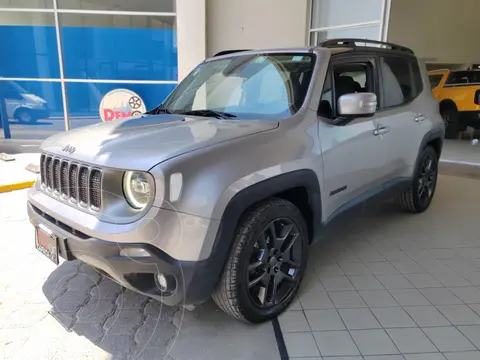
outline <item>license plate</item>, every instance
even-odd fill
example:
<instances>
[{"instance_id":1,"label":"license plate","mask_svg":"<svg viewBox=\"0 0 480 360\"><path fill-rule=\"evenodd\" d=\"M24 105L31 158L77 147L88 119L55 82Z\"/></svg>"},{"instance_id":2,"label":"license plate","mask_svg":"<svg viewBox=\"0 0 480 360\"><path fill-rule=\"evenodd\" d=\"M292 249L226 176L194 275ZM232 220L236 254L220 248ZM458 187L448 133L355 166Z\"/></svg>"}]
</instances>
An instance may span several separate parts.
<instances>
[{"instance_id":1,"label":"license plate","mask_svg":"<svg viewBox=\"0 0 480 360\"><path fill-rule=\"evenodd\" d=\"M47 229L43 229L39 227L36 227L35 245L36 249L46 256L48 258L57 265L59 264L58 247L58 238L52 233Z\"/></svg>"}]
</instances>

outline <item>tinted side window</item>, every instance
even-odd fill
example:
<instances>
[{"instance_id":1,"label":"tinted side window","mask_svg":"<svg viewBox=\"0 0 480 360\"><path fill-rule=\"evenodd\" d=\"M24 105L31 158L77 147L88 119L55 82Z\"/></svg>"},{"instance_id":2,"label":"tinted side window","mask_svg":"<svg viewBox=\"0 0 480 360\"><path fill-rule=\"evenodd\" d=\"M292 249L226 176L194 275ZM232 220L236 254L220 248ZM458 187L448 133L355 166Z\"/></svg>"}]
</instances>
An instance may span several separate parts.
<instances>
[{"instance_id":1,"label":"tinted side window","mask_svg":"<svg viewBox=\"0 0 480 360\"><path fill-rule=\"evenodd\" d=\"M456 72L451 72L445 83L446 85L467 84L476 83L474 84L480 83L480 71L454 71Z\"/></svg>"},{"instance_id":2,"label":"tinted side window","mask_svg":"<svg viewBox=\"0 0 480 360\"><path fill-rule=\"evenodd\" d=\"M423 83L422 76L418 62L416 59L412 59L411 62L411 69L414 81L415 88L415 92L414 97L418 96L423 90Z\"/></svg>"},{"instance_id":3,"label":"tinted side window","mask_svg":"<svg viewBox=\"0 0 480 360\"><path fill-rule=\"evenodd\" d=\"M380 66L382 74L383 96L383 107L387 108L403 104L414 98L414 88L410 68L410 62L408 58L389 56L385 56L380 63Z\"/></svg>"},{"instance_id":4,"label":"tinted side window","mask_svg":"<svg viewBox=\"0 0 480 360\"><path fill-rule=\"evenodd\" d=\"M430 84L432 89L436 88L439 84L443 77L444 76L440 74L438 75L429 75Z\"/></svg>"},{"instance_id":5,"label":"tinted side window","mask_svg":"<svg viewBox=\"0 0 480 360\"><path fill-rule=\"evenodd\" d=\"M329 71L326 76L324 85L321 97L319 104L318 113L319 116L329 119L333 119L334 115L333 108L333 88L331 71Z\"/></svg>"}]
</instances>

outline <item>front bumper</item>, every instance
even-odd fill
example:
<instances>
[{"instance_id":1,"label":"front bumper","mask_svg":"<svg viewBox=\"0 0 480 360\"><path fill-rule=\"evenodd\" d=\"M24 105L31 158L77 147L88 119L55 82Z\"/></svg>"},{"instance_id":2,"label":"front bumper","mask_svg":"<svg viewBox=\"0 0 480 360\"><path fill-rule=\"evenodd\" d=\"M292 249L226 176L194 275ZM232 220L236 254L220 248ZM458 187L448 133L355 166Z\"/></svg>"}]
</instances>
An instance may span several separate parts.
<instances>
[{"instance_id":1,"label":"front bumper","mask_svg":"<svg viewBox=\"0 0 480 360\"><path fill-rule=\"evenodd\" d=\"M213 254L207 259L196 261L181 261L173 258L152 244L137 242L118 242L106 241L89 236L56 219L28 201L28 210L30 221L35 227L42 224L51 230L58 238L59 255L68 261L77 259L93 267L127 288L158 300L170 306L180 305L197 304L207 301L210 297L216 285L218 278L218 259ZM129 248L140 248L145 250L151 255L146 257L131 257L120 255L120 250ZM166 290L161 291L156 279L159 273L166 275L168 286ZM215 268L215 275L211 272Z\"/></svg>"}]
</instances>

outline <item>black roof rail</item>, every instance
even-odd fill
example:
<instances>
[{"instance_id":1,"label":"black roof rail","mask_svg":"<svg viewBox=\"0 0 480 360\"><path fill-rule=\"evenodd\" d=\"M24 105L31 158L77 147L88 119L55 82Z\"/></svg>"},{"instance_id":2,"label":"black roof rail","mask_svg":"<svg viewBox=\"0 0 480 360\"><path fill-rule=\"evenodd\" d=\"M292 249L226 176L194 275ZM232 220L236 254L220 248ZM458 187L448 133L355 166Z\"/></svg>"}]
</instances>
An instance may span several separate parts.
<instances>
[{"instance_id":1,"label":"black roof rail","mask_svg":"<svg viewBox=\"0 0 480 360\"><path fill-rule=\"evenodd\" d=\"M235 49L233 50L227 50L221 51L215 54L214 57L225 55L231 54L239 52L251 51L248 49Z\"/></svg>"},{"instance_id":2,"label":"black roof rail","mask_svg":"<svg viewBox=\"0 0 480 360\"><path fill-rule=\"evenodd\" d=\"M336 39L331 39L318 43L319 48L320 47L332 48L339 47L352 47L350 48L358 47L355 43L364 43L366 48L368 46L367 44L383 45L384 47L392 50L401 51L407 52L411 54L415 53L409 48L399 45L387 42L366 39L354 38L338 38Z\"/></svg>"}]
</instances>

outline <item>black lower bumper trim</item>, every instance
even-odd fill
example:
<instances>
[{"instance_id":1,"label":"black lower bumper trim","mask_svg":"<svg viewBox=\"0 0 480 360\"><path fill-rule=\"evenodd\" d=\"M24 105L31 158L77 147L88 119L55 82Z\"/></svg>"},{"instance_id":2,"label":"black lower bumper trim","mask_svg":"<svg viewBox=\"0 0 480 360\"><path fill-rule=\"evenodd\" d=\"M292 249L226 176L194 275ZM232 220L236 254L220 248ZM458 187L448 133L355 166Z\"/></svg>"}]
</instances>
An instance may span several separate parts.
<instances>
[{"instance_id":1,"label":"black lower bumper trim","mask_svg":"<svg viewBox=\"0 0 480 360\"><path fill-rule=\"evenodd\" d=\"M77 259L97 269L125 287L161 301L169 306L197 304L207 301L210 297L215 285L216 278L208 276L210 264L213 259L193 262L176 260L151 244L141 243L118 243L92 238L79 237L52 222L50 218L40 215L29 202L28 207L31 223L36 226L42 224L52 230L59 240L59 248L60 256L69 261ZM131 257L120 255L121 249L140 248L145 250L151 255L143 257ZM169 287L165 291L161 291L156 279L159 273L164 274L168 280Z\"/></svg>"}]
</instances>

